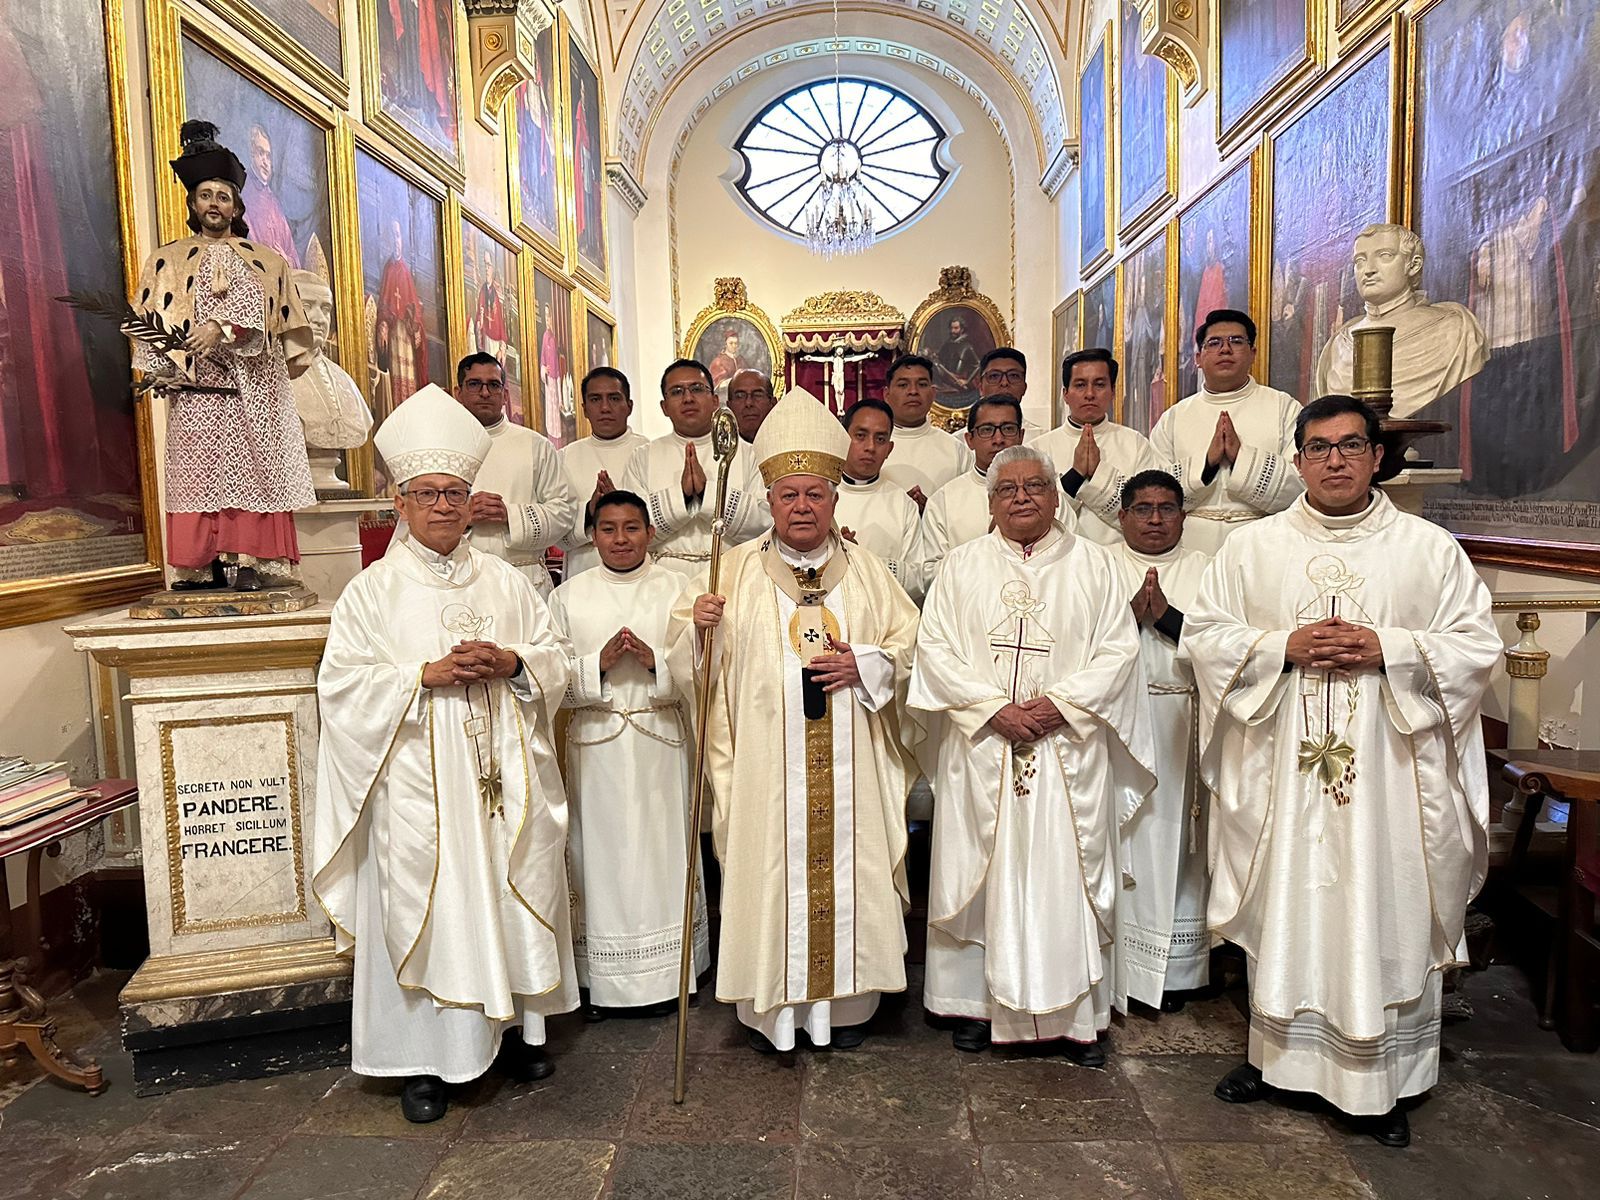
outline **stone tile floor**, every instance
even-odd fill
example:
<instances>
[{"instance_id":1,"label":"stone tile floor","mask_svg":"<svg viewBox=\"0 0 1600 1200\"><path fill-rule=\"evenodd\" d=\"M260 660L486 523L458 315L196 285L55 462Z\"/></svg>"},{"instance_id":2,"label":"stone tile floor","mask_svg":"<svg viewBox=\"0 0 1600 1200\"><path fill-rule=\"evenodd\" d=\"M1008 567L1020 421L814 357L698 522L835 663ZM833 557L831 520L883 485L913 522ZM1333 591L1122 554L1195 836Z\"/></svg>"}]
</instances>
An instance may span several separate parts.
<instances>
[{"instance_id":1,"label":"stone tile floor","mask_svg":"<svg viewBox=\"0 0 1600 1200\"><path fill-rule=\"evenodd\" d=\"M1241 1056L1246 1034L1238 990L1158 1020L1117 1020L1108 1071L1087 1071L1055 1058L960 1055L925 1019L913 995L885 1007L878 1032L861 1050L765 1059L748 1050L729 1009L708 1003L694 1010L689 1103L671 1104L672 1021L615 1019L592 1027L566 1017L552 1031L559 1073L538 1085L515 1085L493 1076L458 1091L445 1120L412 1127L399 1116L396 1084L361 1080L340 1069L137 1099L115 1036L115 994L124 977L102 973L56 1004L64 1041L99 1055L112 1087L95 1099L56 1085L26 1064L0 1070L0 1196L22 1200L410 1200L414 1198L610 1200L936 1200L1131 1197L1243 1200L1380 1197L1408 1200L1594 1196L1600 1176L1600 1058L1571 1055L1536 1026L1525 982L1515 968L1493 967L1465 981L1476 1016L1446 1029L1441 1083L1414 1113L1412 1148L1387 1151L1308 1105L1222 1106L1210 1087Z\"/></svg>"}]
</instances>

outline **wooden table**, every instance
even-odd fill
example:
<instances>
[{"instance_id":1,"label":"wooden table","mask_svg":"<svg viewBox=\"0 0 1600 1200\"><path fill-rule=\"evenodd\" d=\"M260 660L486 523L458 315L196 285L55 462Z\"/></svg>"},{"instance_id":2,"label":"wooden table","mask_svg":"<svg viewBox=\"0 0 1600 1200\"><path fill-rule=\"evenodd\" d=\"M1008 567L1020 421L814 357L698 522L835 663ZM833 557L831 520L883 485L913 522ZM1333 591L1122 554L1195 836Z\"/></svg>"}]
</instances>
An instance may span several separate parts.
<instances>
[{"instance_id":1,"label":"wooden table","mask_svg":"<svg viewBox=\"0 0 1600 1200\"><path fill-rule=\"evenodd\" d=\"M1600 990L1600 947L1595 938L1596 902L1600 892L1600 751L1495 749L1487 752L1491 761L1500 764L1503 777L1528 798L1513 848L1512 863L1519 863L1527 848L1544 795L1569 802L1567 833L1557 894L1554 930L1540 1025L1555 1027L1568 1049L1590 1053L1600 1046L1600 1023L1596 1019L1597 994Z\"/></svg>"},{"instance_id":2,"label":"wooden table","mask_svg":"<svg viewBox=\"0 0 1600 1200\"><path fill-rule=\"evenodd\" d=\"M40 879L41 860L47 848L138 801L137 787L131 780L104 780L90 787L98 795L85 806L15 838L0 836L0 956L0 1026L0 1060L15 1062L18 1049L26 1049L49 1072L96 1095L106 1087L100 1066L92 1062L78 1063L55 1044L55 1026L42 996L25 982L31 960L42 954ZM26 902L22 910L28 955L18 956L3 860L15 854L26 854Z\"/></svg>"}]
</instances>

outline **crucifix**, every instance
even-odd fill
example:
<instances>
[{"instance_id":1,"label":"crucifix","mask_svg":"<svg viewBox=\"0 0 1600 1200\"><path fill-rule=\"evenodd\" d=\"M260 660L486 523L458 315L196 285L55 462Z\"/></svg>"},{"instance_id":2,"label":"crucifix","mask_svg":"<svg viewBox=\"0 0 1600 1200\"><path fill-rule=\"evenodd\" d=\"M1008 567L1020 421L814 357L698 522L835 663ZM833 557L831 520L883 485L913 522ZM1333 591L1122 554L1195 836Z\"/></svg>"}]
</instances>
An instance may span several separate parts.
<instances>
[{"instance_id":1,"label":"crucifix","mask_svg":"<svg viewBox=\"0 0 1600 1200\"><path fill-rule=\"evenodd\" d=\"M842 414L847 406L845 402L846 378L845 363L867 361L875 356L871 351L847 355L845 346L837 345L830 354L801 355L800 361L830 364L830 370L827 381L830 394L823 399L834 414ZM858 367L857 374L857 399L860 395L861 371Z\"/></svg>"}]
</instances>

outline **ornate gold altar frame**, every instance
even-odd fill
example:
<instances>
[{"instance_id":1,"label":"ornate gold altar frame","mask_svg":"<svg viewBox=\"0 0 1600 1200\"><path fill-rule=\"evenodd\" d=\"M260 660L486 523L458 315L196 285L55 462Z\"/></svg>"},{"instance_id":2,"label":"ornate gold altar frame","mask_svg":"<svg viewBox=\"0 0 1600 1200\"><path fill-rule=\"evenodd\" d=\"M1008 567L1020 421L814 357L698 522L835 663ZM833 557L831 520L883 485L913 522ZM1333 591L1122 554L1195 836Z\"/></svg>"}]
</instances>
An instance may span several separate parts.
<instances>
[{"instance_id":1,"label":"ornate gold altar frame","mask_svg":"<svg viewBox=\"0 0 1600 1200\"><path fill-rule=\"evenodd\" d=\"M569 206L564 144L563 107L566 88L566 73L562 65L561 48L557 43L560 36L560 19L550 26L553 109L549 117L553 123L555 142L553 150L556 174L556 241L551 240L521 220L521 193L518 131L515 118L514 95L507 95L501 126L501 136L505 139L508 189L508 214L512 230L545 261L546 269L566 274L570 271L567 210Z\"/></svg>"},{"instance_id":2,"label":"ornate gold altar frame","mask_svg":"<svg viewBox=\"0 0 1600 1200\"><path fill-rule=\"evenodd\" d=\"M1273 258L1272 214L1274 195L1274 162L1276 141L1284 131L1312 110L1319 101L1382 53L1389 56L1389 157L1386 205L1388 221L1402 221L1409 186L1406 180L1409 155L1407 148L1411 125L1406 69L1408 37L1405 17L1397 12L1385 25L1377 29L1357 51L1350 54L1321 80L1314 97L1277 117L1256 151L1252 186L1255 230L1253 248L1251 298L1254 312L1270 313ZM1260 382L1268 379L1271 350L1270 319L1262 330L1253 375Z\"/></svg>"},{"instance_id":3,"label":"ornate gold altar frame","mask_svg":"<svg viewBox=\"0 0 1600 1200\"><path fill-rule=\"evenodd\" d=\"M1011 335L1003 315L991 299L973 289L970 269L963 266L944 267L940 273L939 287L925 298L913 312L907 324L907 347L912 352L916 352L925 329L945 310L958 306L970 308L981 316L988 325L996 347L1011 345ZM965 427L966 411L945 406L935 402L930 410L929 417L939 427L951 430Z\"/></svg>"},{"instance_id":4,"label":"ornate gold altar frame","mask_svg":"<svg viewBox=\"0 0 1600 1200\"><path fill-rule=\"evenodd\" d=\"M604 74L582 45L564 10L558 14L560 80L559 96L562 169L564 186L563 237L570 248L572 276L587 287L601 300L609 301L611 297L609 278L610 254L604 163L607 146L607 118ZM577 186L576 169L576 139L573 127L573 99L569 85L571 74L571 55L574 49L596 77L598 144L601 158L597 200L605 262L600 264L586 262L580 250L576 225Z\"/></svg>"},{"instance_id":5,"label":"ornate gold altar frame","mask_svg":"<svg viewBox=\"0 0 1600 1200\"><path fill-rule=\"evenodd\" d=\"M358 30L361 56L362 106L365 125L383 136L406 155L460 191L464 188L465 180L462 162L462 141L465 136L466 115L463 94L472 79L467 49L467 29L463 12L452 0L451 7L455 29L455 44L452 62L458 84L456 102L457 145L454 157L443 154L423 140L384 110L381 93L377 14L377 5L383 0L358 0Z\"/></svg>"},{"instance_id":6,"label":"ornate gold altar frame","mask_svg":"<svg viewBox=\"0 0 1600 1200\"><path fill-rule=\"evenodd\" d=\"M344 6L338 7L341 67L335 71L303 46L286 30L246 0L196 0L200 4L213 11L226 27L240 32L269 59L282 64L334 105L343 108L348 106L350 90L347 76L351 35L344 21Z\"/></svg>"},{"instance_id":7,"label":"ornate gold altar frame","mask_svg":"<svg viewBox=\"0 0 1600 1200\"><path fill-rule=\"evenodd\" d=\"M139 402L135 414L144 537L145 561L136 564L0 583L0 629L57 619L135 599L161 586L163 577L162 516L154 451L154 434L148 404ZM129 141L132 120L125 67L126 41L122 0L102 0L102 15L111 126L112 162L116 183L125 291L131 295L141 266L134 215L135 199Z\"/></svg>"},{"instance_id":8,"label":"ornate gold altar frame","mask_svg":"<svg viewBox=\"0 0 1600 1200\"><path fill-rule=\"evenodd\" d=\"M692 320L678 350L681 357L693 359L696 345L703 333L718 320L736 318L746 321L760 333L768 349L772 364L772 387L774 395L781 395L784 383L785 346L778 328L764 310L750 301L744 281L738 277L723 277L715 279L713 302L700 310Z\"/></svg>"},{"instance_id":9,"label":"ornate gold altar frame","mask_svg":"<svg viewBox=\"0 0 1600 1200\"><path fill-rule=\"evenodd\" d=\"M1121 184L1122 151L1125 144L1121 128L1123 101L1121 89L1121 63L1123 31L1120 16L1121 0L1117 0L1118 17L1113 23L1117 63L1108 68L1115 76L1116 86L1108 96L1108 112L1112 129L1117 133L1112 151L1110 173L1115 182L1115 211L1119 225L1117 236L1118 243L1138 237L1176 199L1179 187L1179 110L1178 93L1171 70L1162 62L1161 69L1164 102L1165 170L1165 187L1134 212L1125 215L1121 211L1124 199ZM1136 26L1131 32L1136 40L1139 32Z\"/></svg>"},{"instance_id":10,"label":"ornate gold altar frame","mask_svg":"<svg viewBox=\"0 0 1600 1200\"><path fill-rule=\"evenodd\" d=\"M1321 0L1305 0L1306 39L1302 58L1266 87L1260 96L1230 125L1224 125L1221 98L1221 21L1219 0L1210 0L1210 58L1214 66L1211 85L1216 94L1216 133L1219 150L1224 157L1258 131L1273 114L1282 112L1314 85L1321 73L1326 42L1327 24Z\"/></svg>"},{"instance_id":11,"label":"ornate gold altar frame","mask_svg":"<svg viewBox=\"0 0 1600 1200\"><path fill-rule=\"evenodd\" d=\"M1082 79L1096 53L1103 50L1105 100L1107 124L1105 135L1106 150L1102 166L1104 171L1105 245L1090 258L1080 261L1079 270L1080 279L1092 273L1111 260L1116 242L1117 196L1117 153L1113 143L1117 132L1115 98L1116 75L1114 21L1107 21L1100 38L1084 53L1079 73L1078 96L1079 146L1081 150L1083 140L1082 121ZM1080 229L1079 238L1080 255L1082 250L1082 234ZM915 345L914 332L910 344ZM1083 168L1080 160L1080 175Z\"/></svg>"}]
</instances>

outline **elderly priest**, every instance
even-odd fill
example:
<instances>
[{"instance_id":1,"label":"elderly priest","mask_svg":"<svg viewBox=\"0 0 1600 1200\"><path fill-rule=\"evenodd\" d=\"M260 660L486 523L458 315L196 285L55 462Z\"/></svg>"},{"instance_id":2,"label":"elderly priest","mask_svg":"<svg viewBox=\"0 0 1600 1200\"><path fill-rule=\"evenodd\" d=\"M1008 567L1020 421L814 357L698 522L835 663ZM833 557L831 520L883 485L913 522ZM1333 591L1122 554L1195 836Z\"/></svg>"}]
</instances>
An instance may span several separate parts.
<instances>
[{"instance_id":1,"label":"elderly priest","mask_svg":"<svg viewBox=\"0 0 1600 1200\"><path fill-rule=\"evenodd\" d=\"M712 671L707 770L713 791L715 844L725 872L716 996L734 1004L758 1051L791 1050L802 1032L815 1047L860 1045L882 992L904 989L906 798L912 769L902 706L917 626L917 610L879 558L842 540L832 518L850 438L814 397L797 388L786 395L764 421L753 446L774 516L768 535L734 548L723 561L719 595L693 585L681 596L672 621L672 673L687 680L694 665ZM709 664L698 663L696 632L713 629Z\"/></svg>"},{"instance_id":2,"label":"elderly priest","mask_svg":"<svg viewBox=\"0 0 1600 1200\"><path fill-rule=\"evenodd\" d=\"M1048 456L1026 445L996 454L987 479L995 530L950 552L927 597L909 699L912 708L943 715L952 729L937 748L935 821L924 1005L932 1012L955 1018L954 1045L972 1053L998 1042L1060 1042L1064 1053L1082 1066L1105 1065L1097 1035L1109 1025L1119 889L1118 836L1155 782L1139 637L1111 552L1073 533L1058 521L1057 471Z\"/></svg>"},{"instance_id":3,"label":"elderly priest","mask_svg":"<svg viewBox=\"0 0 1600 1200\"><path fill-rule=\"evenodd\" d=\"M1199 690L1201 770L1215 797L1211 813L1209 925L1248 955L1251 1017L1248 1060L1216 1086L1218 1097L1234 1104L1259 1099L1271 1088L1319 1094L1391 1147L1408 1144L1408 1118L1396 1102L1429 1090L1438 1076L1442 971L1465 960L1463 917L1485 874L1488 797L1478 708L1501 650L1487 591L1461 548L1443 528L1398 510L1371 482L1382 456L1374 412L1350 396L1327 396L1304 407L1295 425L1296 460L1307 493L1282 513L1248 525L1229 538L1206 573L1181 635Z\"/></svg>"},{"instance_id":4,"label":"elderly priest","mask_svg":"<svg viewBox=\"0 0 1600 1200\"><path fill-rule=\"evenodd\" d=\"M490 433L447 393L431 385L394 410L374 439L399 488L394 507L412 531L351 583L335 605L317 684L321 714L314 889L335 926L338 949L354 955L352 1065L357 1074L405 1077L400 1106L407 1119L421 1123L444 1115L446 1085L475 1079L497 1058L516 1078L543 1078L554 1069L542 1049L545 1017L576 1006L564 857L567 810L551 739L551 719L568 683L568 651L533 583L515 567L465 541L472 481L490 447Z\"/></svg>"}]
</instances>

